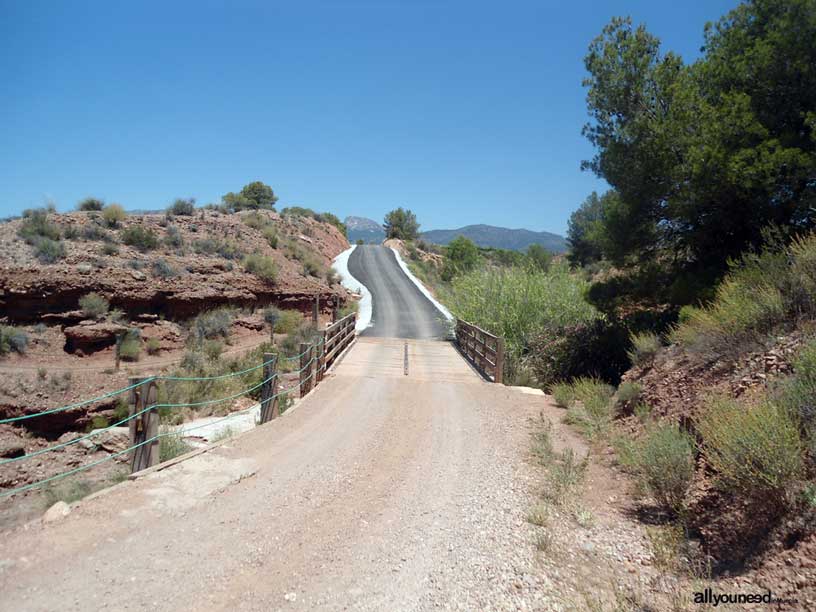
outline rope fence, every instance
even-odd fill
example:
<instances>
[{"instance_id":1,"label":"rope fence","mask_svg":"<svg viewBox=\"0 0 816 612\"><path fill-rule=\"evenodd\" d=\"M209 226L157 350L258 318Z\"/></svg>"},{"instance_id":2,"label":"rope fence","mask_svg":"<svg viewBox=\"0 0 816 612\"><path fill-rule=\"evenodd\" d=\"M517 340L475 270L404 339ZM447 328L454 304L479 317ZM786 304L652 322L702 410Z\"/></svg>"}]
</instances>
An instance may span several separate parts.
<instances>
[{"instance_id":1,"label":"rope fence","mask_svg":"<svg viewBox=\"0 0 816 612\"><path fill-rule=\"evenodd\" d=\"M277 354L264 353L261 364L240 371L207 377L154 376L138 380L130 385L91 399L33 414L0 420L0 424L16 422L84 406L130 392L130 414L112 424L70 440L20 456L4 459L0 463L0 467L28 460L98 437L105 432L129 423L131 442L129 447L98 460L22 486L0 492L0 500L65 478L129 453L134 452L133 471L139 471L136 451L165 437L215 425L244 415L257 408L257 404L205 424L179 430L158 431L158 409L196 408L231 401L261 390L260 424L279 416L278 400L296 389L300 390L301 397L319 383L330 364L326 359L325 343L339 348L349 346L353 339L356 314L352 314L321 332L309 344L301 344L301 352L297 355L279 358ZM204 382L245 375L260 369L264 370L262 380L250 387L224 397L193 402L169 402L145 401L159 382L191 381ZM288 373L297 375L298 382L287 388L277 389L279 374L277 367L278 362L300 360L300 369ZM148 460L151 465L159 462L157 457ZM145 439L137 441L138 435L147 433ZM345 319L351 319L350 325Z\"/></svg>"}]
</instances>

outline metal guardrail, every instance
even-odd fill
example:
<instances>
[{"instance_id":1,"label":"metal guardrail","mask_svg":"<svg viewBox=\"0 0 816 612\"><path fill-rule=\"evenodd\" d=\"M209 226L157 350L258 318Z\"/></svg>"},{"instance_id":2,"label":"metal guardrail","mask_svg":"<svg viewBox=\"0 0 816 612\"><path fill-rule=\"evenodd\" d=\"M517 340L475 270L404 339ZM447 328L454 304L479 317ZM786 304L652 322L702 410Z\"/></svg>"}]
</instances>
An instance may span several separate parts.
<instances>
[{"instance_id":1,"label":"metal guardrail","mask_svg":"<svg viewBox=\"0 0 816 612\"><path fill-rule=\"evenodd\" d=\"M457 319L455 326L455 342L463 356L488 378L496 383L502 383L505 354L505 343L504 338L492 334L468 322Z\"/></svg>"}]
</instances>

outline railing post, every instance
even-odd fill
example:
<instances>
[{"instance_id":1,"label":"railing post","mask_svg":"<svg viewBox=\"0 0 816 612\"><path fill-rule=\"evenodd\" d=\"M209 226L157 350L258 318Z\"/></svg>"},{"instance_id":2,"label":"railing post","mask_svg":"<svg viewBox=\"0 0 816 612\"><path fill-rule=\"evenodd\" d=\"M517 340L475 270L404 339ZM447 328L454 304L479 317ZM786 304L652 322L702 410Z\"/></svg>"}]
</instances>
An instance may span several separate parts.
<instances>
[{"instance_id":1,"label":"railing post","mask_svg":"<svg viewBox=\"0 0 816 612\"><path fill-rule=\"evenodd\" d=\"M332 323L333 323L337 322L339 314L339 307L338 298L335 298L333 303L332 316Z\"/></svg>"},{"instance_id":2,"label":"railing post","mask_svg":"<svg viewBox=\"0 0 816 612\"><path fill-rule=\"evenodd\" d=\"M129 416L134 418L129 419L129 432L131 446L138 446L132 451L131 472L137 472L157 464L159 460L159 441L158 437L159 415L153 406L157 403L157 386L155 380L141 377L129 378L129 384L134 387L130 390L129 401Z\"/></svg>"},{"instance_id":3,"label":"railing post","mask_svg":"<svg viewBox=\"0 0 816 612\"><path fill-rule=\"evenodd\" d=\"M319 295L316 295L313 305L312 320L314 325L317 326L319 317Z\"/></svg>"},{"instance_id":4,"label":"railing post","mask_svg":"<svg viewBox=\"0 0 816 612\"><path fill-rule=\"evenodd\" d=\"M316 385L323 380L325 360L325 348L326 334L323 330L318 337L318 343L316 349L317 353L316 366L317 367L314 384Z\"/></svg>"},{"instance_id":5,"label":"railing post","mask_svg":"<svg viewBox=\"0 0 816 612\"><path fill-rule=\"evenodd\" d=\"M273 353L263 353L263 383L261 387L261 398L260 425L274 419L278 416L275 412L277 405L274 399L277 377L277 355Z\"/></svg>"},{"instance_id":6,"label":"railing post","mask_svg":"<svg viewBox=\"0 0 816 612\"><path fill-rule=\"evenodd\" d=\"M496 342L496 349L495 366L494 383L503 384L503 371L505 356L505 341L503 337L497 337Z\"/></svg>"}]
</instances>

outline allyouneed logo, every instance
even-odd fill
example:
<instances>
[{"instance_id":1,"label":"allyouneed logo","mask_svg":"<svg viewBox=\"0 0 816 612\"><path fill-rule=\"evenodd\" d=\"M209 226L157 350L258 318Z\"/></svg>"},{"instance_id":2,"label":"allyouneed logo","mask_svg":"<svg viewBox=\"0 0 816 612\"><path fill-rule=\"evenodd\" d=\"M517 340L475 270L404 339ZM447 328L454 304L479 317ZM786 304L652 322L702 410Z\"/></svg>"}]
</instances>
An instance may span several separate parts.
<instances>
[{"instance_id":1,"label":"allyouneed logo","mask_svg":"<svg viewBox=\"0 0 816 612\"><path fill-rule=\"evenodd\" d=\"M759 603L773 604L778 603L797 603L797 600L789 599L784 599L775 597L770 590L765 593L756 593L752 594L740 593L714 593L710 587L704 590L694 592L694 596L693 603L711 605L714 607L721 605Z\"/></svg>"}]
</instances>

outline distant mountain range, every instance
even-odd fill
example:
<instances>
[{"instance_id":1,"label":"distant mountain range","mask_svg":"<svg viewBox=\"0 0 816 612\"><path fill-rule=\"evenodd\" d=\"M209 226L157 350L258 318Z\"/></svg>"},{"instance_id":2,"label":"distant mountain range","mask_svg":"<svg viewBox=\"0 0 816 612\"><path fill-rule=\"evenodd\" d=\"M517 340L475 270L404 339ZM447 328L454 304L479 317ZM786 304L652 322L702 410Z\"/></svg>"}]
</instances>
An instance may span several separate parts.
<instances>
[{"instance_id":1,"label":"distant mountain range","mask_svg":"<svg viewBox=\"0 0 816 612\"><path fill-rule=\"evenodd\" d=\"M458 236L463 236L471 240L479 246L521 251L526 250L530 244L539 244L548 250L555 253L561 253L567 251L567 244L564 237L550 232L537 232L525 229L512 229L480 224L466 226L458 229L448 230L432 230L419 234L422 239L436 244L445 245ZM381 243L385 237L382 225L368 218L350 216L345 219L345 223L348 229L348 238L350 243L355 243L358 239L362 239L364 243Z\"/></svg>"},{"instance_id":2,"label":"distant mountain range","mask_svg":"<svg viewBox=\"0 0 816 612\"><path fill-rule=\"evenodd\" d=\"M344 222L347 228L347 234L349 242L354 245L359 239L368 244L380 244L385 238L385 234L381 224L367 218L352 216L347 216Z\"/></svg>"},{"instance_id":3,"label":"distant mountain range","mask_svg":"<svg viewBox=\"0 0 816 612\"><path fill-rule=\"evenodd\" d=\"M477 246L522 251L532 244L539 244L553 253L561 253L567 251L567 244L565 238L559 235L545 231L537 232L525 229L512 229L481 224L450 230L432 230L420 233L423 240L434 243L444 245L460 235L472 240Z\"/></svg>"}]
</instances>

